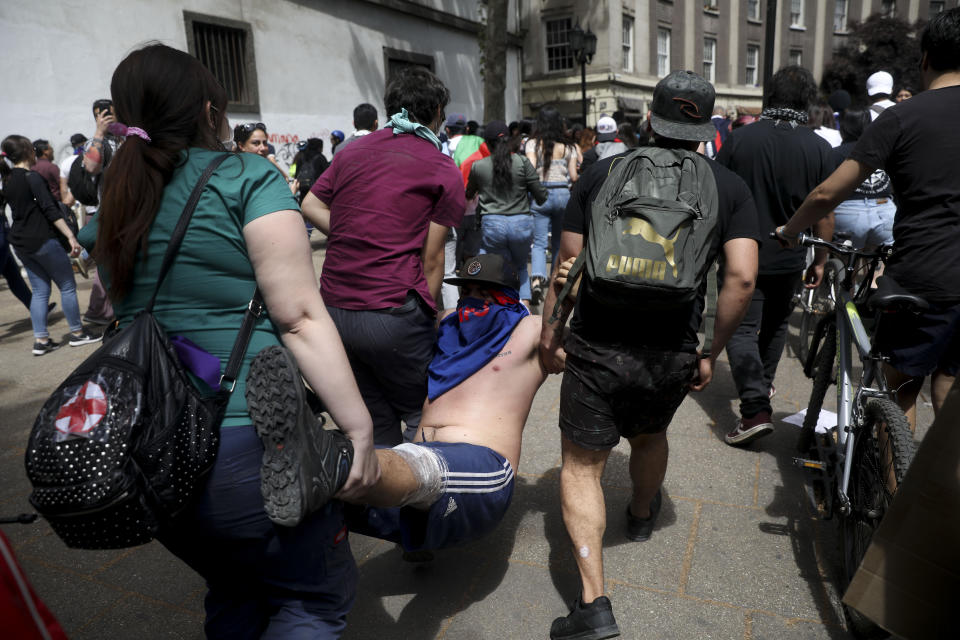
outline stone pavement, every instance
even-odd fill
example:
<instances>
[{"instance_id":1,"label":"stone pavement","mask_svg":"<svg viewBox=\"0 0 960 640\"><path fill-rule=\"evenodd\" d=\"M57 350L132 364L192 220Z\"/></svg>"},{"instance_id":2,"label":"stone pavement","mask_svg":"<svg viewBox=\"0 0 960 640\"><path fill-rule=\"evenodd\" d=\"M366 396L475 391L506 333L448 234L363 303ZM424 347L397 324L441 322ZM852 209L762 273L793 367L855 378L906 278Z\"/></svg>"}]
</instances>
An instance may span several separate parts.
<instances>
[{"instance_id":1,"label":"stone pavement","mask_svg":"<svg viewBox=\"0 0 960 640\"><path fill-rule=\"evenodd\" d=\"M846 639L835 581L839 572L835 523L816 520L805 496L803 472L790 464L796 428L779 420L804 408L810 387L789 347L780 365L773 404L778 425L774 434L741 450L725 446L721 436L737 418L737 402L726 362L722 359L709 389L684 401L669 430L670 462L664 488L664 506L652 540L644 543L629 543L623 535L630 484L627 472L628 448L623 444L612 452L604 480L608 517L604 551L608 589L623 638L810 639ZM527 424L514 501L502 525L488 539L437 554L435 562L419 565L404 563L392 544L356 535L350 539L361 575L357 602L348 620L347 639L463 640L547 638L550 623L578 593L579 582L558 504L559 441L556 427L560 376L551 376L538 393ZM156 543L132 549L96 552L67 549L43 521L30 525L2 525L31 581L72 639L202 638L204 582ZM23 461L24 447L35 413L48 394L94 347L64 348L40 358L30 355L32 336L28 315L0 279L0 516L30 511ZM58 309L51 317L51 334L58 338L68 330L55 292ZM88 300L89 281L78 280L82 309ZM932 422L932 410L924 404L919 415L922 426Z\"/></svg>"}]
</instances>

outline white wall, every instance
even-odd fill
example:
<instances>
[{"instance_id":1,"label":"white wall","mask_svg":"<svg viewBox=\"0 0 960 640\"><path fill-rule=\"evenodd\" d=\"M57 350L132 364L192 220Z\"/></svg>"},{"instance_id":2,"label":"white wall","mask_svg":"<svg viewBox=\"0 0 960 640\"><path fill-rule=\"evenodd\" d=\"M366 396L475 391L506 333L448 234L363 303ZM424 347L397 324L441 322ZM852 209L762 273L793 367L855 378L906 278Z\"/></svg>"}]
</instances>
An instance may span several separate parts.
<instances>
[{"instance_id":1,"label":"white wall","mask_svg":"<svg viewBox=\"0 0 960 640\"><path fill-rule=\"evenodd\" d=\"M447 112L461 112L478 121L482 118L483 91L476 34L358 0L188 0L181 2L138 0L54 0L48 10L34 11L25 0L1 0L0 5L0 35L5 59L0 68L0 137L13 133L50 139L58 159L67 151L69 138L74 132L93 133L92 101L109 96L109 81L114 68L130 51L153 39L186 51L183 10L248 22L252 28L261 110L258 114L230 114L231 122L264 121L276 145L313 136L327 140L330 130L352 131L352 109L363 101L379 107L381 125L390 115L383 113L384 46L434 57L437 74L452 91ZM520 113L520 76L519 51L512 51L508 65L507 119L516 119ZM420 0L420 4L478 21L477 0Z\"/></svg>"}]
</instances>

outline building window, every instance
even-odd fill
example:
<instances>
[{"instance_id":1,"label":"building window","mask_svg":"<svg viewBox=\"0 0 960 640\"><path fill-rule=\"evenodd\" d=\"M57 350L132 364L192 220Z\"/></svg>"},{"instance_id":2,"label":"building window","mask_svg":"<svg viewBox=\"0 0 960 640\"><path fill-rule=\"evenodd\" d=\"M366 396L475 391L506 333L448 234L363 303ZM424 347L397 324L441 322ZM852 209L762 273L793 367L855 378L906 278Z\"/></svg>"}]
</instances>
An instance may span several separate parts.
<instances>
[{"instance_id":1,"label":"building window","mask_svg":"<svg viewBox=\"0 0 960 640\"><path fill-rule=\"evenodd\" d=\"M883 0L881 3L881 16L890 18L895 17L896 13L896 4L895 0Z\"/></svg>"},{"instance_id":2,"label":"building window","mask_svg":"<svg viewBox=\"0 0 960 640\"><path fill-rule=\"evenodd\" d=\"M791 27L804 27L804 11L803 0L791 0L790 11L790 16L791 20L790 23Z\"/></svg>"},{"instance_id":3,"label":"building window","mask_svg":"<svg viewBox=\"0 0 960 640\"><path fill-rule=\"evenodd\" d=\"M714 12L718 12L718 0L703 0L703 5L705 10Z\"/></svg>"},{"instance_id":4,"label":"building window","mask_svg":"<svg viewBox=\"0 0 960 640\"><path fill-rule=\"evenodd\" d=\"M760 49L759 45L747 45L747 49L745 71L745 84L749 86L756 86L759 84L758 79L758 72Z\"/></svg>"},{"instance_id":5,"label":"building window","mask_svg":"<svg viewBox=\"0 0 960 640\"><path fill-rule=\"evenodd\" d=\"M188 52L206 66L223 86L228 96L228 109L233 112L259 112L258 90L252 31L248 23L184 11Z\"/></svg>"},{"instance_id":6,"label":"building window","mask_svg":"<svg viewBox=\"0 0 960 640\"><path fill-rule=\"evenodd\" d=\"M836 0L835 3L834 28L834 32L839 33L847 33L848 9L848 0Z\"/></svg>"},{"instance_id":7,"label":"building window","mask_svg":"<svg viewBox=\"0 0 960 640\"><path fill-rule=\"evenodd\" d=\"M623 70L629 72L633 71L634 18L624 15L622 25L622 66Z\"/></svg>"},{"instance_id":8,"label":"building window","mask_svg":"<svg viewBox=\"0 0 960 640\"><path fill-rule=\"evenodd\" d=\"M711 83L716 83L716 75L715 71L716 63L717 40L714 38L704 38L703 61L703 76Z\"/></svg>"},{"instance_id":9,"label":"building window","mask_svg":"<svg viewBox=\"0 0 960 640\"><path fill-rule=\"evenodd\" d=\"M658 28L657 33L657 73L659 77L664 77L670 73L670 60L671 30L663 28Z\"/></svg>"},{"instance_id":10,"label":"building window","mask_svg":"<svg viewBox=\"0 0 960 640\"><path fill-rule=\"evenodd\" d=\"M760 0L747 0L746 16L748 20L760 21Z\"/></svg>"},{"instance_id":11,"label":"building window","mask_svg":"<svg viewBox=\"0 0 960 640\"><path fill-rule=\"evenodd\" d=\"M428 55L383 46L384 67L386 71L385 78L385 87L391 81L400 70L406 67L417 66L425 68L433 72L435 71L435 65L433 57Z\"/></svg>"},{"instance_id":12,"label":"building window","mask_svg":"<svg viewBox=\"0 0 960 640\"><path fill-rule=\"evenodd\" d=\"M553 71L569 70L574 68L574 61L569 45L569 34L571 27L571 18L562 18L564 19L547 20L545 24L546 28L546 39L547 71Z\"/></svg>"},{"instance_id":13,"label":"building window","mask_svg":"<svg viewBox=\"0 0 960 640\"><path fill-rule=\"evenodd\" d=\"M933 16L945 10L945 1L931 1L929 8L929 15Z\"/></svg>"},{"instance_id":14,"label":"building window","mask_svg":"<svg viewBox=\"0 0 960 640\"><path fill-rule=\"evenodd\" d=\"M802 50L794 49L789 50L789 65L802 66Z\"/></svg>"}]
</instances>

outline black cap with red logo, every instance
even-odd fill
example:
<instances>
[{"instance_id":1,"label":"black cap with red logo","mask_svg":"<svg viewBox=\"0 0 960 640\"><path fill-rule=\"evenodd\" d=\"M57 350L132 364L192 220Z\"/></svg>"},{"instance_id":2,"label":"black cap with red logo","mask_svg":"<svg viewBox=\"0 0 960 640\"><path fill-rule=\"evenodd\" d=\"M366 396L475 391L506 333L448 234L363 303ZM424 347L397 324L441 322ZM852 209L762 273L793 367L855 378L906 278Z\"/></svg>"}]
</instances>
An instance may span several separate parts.
<instances>
[{"instance_id":1,"label":"black cap with red logo","mask_svg":"<svg viewBox=\"0 0 960 640\"><path fill-rule=\"evenodd\" d=\"M691 71L674 71L660 81L655 87L651 107L651 126L655 134L671 139L697 141L710 141L716 136L717 131L711 120L715 99L715 91L712 85L702 77Z\"/></svg>"}]
</instances>

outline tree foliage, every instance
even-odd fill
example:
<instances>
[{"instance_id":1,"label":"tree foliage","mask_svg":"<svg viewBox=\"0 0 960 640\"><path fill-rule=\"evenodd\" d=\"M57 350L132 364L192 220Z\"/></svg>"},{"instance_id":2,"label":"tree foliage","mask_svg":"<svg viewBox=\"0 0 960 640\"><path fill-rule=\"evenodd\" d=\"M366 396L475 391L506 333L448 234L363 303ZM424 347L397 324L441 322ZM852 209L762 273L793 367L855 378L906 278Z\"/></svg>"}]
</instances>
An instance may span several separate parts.
<instances>
[{"instance_id":1,"label":"tree foliage","mask_svg":"<svg viewBox=\"0 0 960 640\"><path fill-rule=\"evenodd\" d=\"M920 89L920 74L919 70L920 52L919 36L925 23L919 20L912 25L899 18L889 18L874 14L861 23L852 23L847 43L838 49L825 67L821 83L821 91L827 95L838 89L844 89L850 94L855 103L864 104L868 103L865 86L867 77L876 71L885 70L892 74L895 86L910 86L916 91Z\"/></svg>"}]
</instances>

